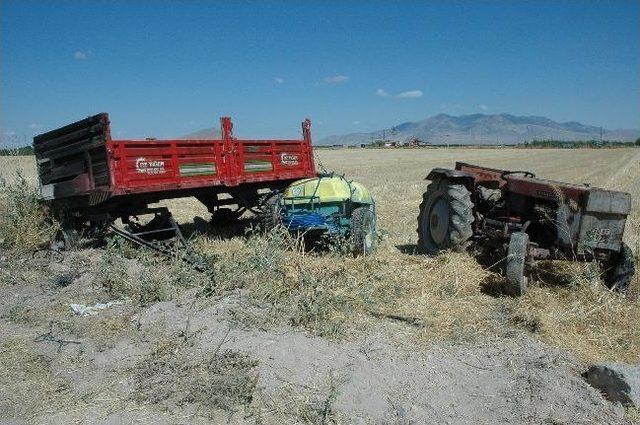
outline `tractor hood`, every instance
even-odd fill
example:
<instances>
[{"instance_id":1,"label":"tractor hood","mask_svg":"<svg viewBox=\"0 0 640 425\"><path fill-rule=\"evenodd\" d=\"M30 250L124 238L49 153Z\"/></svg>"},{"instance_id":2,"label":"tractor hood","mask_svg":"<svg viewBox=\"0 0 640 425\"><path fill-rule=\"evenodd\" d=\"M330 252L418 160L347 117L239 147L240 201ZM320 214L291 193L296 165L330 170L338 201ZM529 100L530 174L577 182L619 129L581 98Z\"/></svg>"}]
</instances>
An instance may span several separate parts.
<instances>
[{"instance_id":1,"label":"tractor hood","mask_svg":"<svg viewBox=\"0 0 640 425\"><path fill-rule=\"evenodd\" d=\"M361 184L357 182L350 182L342 177L317 177L306 179L298 180L288 186L284 192L284 199L289 198L287 202L300 203L308 203L311 197L316 197L314 201L323 203L328 202L340 202L350 200L357 203L366 204L372 204L373 200L369 191Z\"/></svg>"}]
</instances>

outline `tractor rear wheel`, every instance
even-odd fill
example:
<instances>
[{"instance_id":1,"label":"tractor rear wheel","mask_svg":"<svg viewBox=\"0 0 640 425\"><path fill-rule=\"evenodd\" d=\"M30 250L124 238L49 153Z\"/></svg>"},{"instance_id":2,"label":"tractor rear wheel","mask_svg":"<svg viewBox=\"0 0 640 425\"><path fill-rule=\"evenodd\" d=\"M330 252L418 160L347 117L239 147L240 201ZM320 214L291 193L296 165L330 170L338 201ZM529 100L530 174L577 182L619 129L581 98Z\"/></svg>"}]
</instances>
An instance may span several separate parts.
<instances>
[{"instance_id":1,"label":"tractor rear wheel","mask_svg":"<svg viewBox=\"0 0 640 425\"><path fill-rule=\"evenodd\" d=\"M375 212L372 206L362 206L354 209L351 216L351 220L350 241L353 254L357 256L362 255L369 255L376 249L376 221Z\"/></svg>"},{"instance_id":2,"label":"tractor rear wheel","mask_svg":"<svg viewBox=\"0 0 640 425\"><path fill-rule=\"evenodd\" d=\"M469 190L464 185L453 182L445 178L441 178L431 182L424 194L418 218L418 249L429 254L436 254L443 250L450 249L461 251L465 249L473 233L472 224L474 220L473 213L473 204Z\"/></svg>"},{"instance_id":3,"label":"tractor rear wheel","mask_svg":"<svg viewBox=\"0 0 640 425\"><path fill-rule=\"evenodd\" d=\"M632 280L635 273L635 262L633 253L628 245L623 241L620 252L612 254L610 259L605 266L604 281L607 287L622 292L626 292Z\"/></svg>"},{"instance_id":4,"label":"tractor rear wheel","mask_svg":"<svg viewBox=\"0 0 640 425\"><path fill-rule=\"evenodd\" d=\"M523 296L527 291L528 278L524 275L525 265L529 242L529 236L523 232L512 233L510 238L506 262L506 291L509 295L516 296Z\"/></svg>"}]
</instances>

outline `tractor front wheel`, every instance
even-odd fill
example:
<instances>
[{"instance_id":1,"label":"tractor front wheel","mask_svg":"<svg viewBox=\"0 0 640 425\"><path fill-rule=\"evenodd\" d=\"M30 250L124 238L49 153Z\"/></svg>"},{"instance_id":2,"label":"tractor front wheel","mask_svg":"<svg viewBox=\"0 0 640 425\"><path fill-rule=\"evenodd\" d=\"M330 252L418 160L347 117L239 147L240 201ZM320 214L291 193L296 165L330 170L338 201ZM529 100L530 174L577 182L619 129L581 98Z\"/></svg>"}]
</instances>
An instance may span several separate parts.
<instances>
[{"instance_id":1,"label":"tractor front wheel","mask_svg":"<svg viewBox=\"0 0 640 425\"><path fill-rule=\"evenodd\" d=\"M626 292L635 273L635 262L633 253L628 245L623 242L621 249L618 253L614 253L605 265L604 281L607 287L622 292Z\"/></svg>"},{"instance_id":2,"label":"tractor front wheel","mask_svg":"<svg viewBox=\"0 0 640 425\"><path fill-rule=\"evenodd\" d=\"M529 237L524 231L511 234L506 261L506 291L509 295L516 296L522 296L527 292L528 278L524 275L525 265L529 243Z\"/></svg>"},{"instance_id":3,"label":"tractor front wheel","mask_svg":"<svg viewBox=\"0 0 640 425\"><path fill-rule=\"evenodd\" d=\"M418 249L429 254L436 254L443 250L450 249L461 251L465 249L473 233L472 224L474 220L473 213L473 204L469 190L462 184L455 183L445 178L441 178L431 182L424 194L418 218Z\"/></svg>"},{"instance_id":4,"label":"tractor front wheel","mask_svg":"<svg viewBox=\"0 0 640 425\"><path fill-rule=\"evenodd\" d=\"M362 206L354 209L352 213L351 220L350 242L351 244L353 254L357 256L362 255L369 255L376 249L376 221L375 212L372 206Z\"/></svg>"}]
</instances>

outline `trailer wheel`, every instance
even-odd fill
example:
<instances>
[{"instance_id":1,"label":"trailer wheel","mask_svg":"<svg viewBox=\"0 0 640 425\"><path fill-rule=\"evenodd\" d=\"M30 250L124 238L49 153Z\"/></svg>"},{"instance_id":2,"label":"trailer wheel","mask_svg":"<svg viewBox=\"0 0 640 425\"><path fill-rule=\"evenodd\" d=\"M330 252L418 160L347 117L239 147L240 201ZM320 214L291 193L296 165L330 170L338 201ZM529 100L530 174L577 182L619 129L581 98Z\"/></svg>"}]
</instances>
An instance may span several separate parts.
<instances>
[{"instance_id":1,"label":"trailer wheel","mask_svg":"<svg viewBox=\"0 0 640 425\"><path fill-rule=\"evenodd\" d=\"M236 222L240 217L244 213L245 209L239 208L235 210L228 208L217 208L211 215L210 221L212 225L223 224L228 224Z\"/></svg>"},{"instance_id":2,"label":"trailer wheel","mask_svg":"<svg viewBox=\"0 0 640 425\"><path fill-rule=\"evenodd\" d=\"M361 206L353 210L351 217L350 243L353 254L357 256L362 255L369 255L376 249L376 220L374 206Z\"/></svg>"},{"instance_id":3,"label":"trailer wheel","mask_svg":"<svg viewBox=\"0 0 640 425\"><path fill-rule=\"evenodd\" d=\"M510 238L506 262L506 291L509 295L516 296L524 295L527 291L528 280L524 273L525 264L529 242L529 238L527 234L522 232L512 233Z\"/></svg>"},{"instance_id":4,"label":"trailer wheel","mask_svg":"<svg viewBox=\"0 0 640 425\"><path fill-rule=\"evenodd\" d=\"M420 212L418 218L418 249L429 254L436 254L443 250L450 249L461 251L465 249L473 233L472 224L474 220L473 213L473 203L471 199L471 194L463 184L457 184L445 178L441 178L431 182L423 196L423 201L420 206Z\"/></svg>"},{"instance_id":5,"label":"trailer wheel","mask_svg":"<svg viewBox=\"0 0 640 425\"><path fill-rule=\"evenodd\" d=\"M281 208L280 204L281 196L279 193L274 193L263 199L260 205L260 212L257 216L257 222L260 230L264 232L268 232L281 224Z\"/></svg>"},{"instance_id":6,"label":"trailer wheel","mask_svg":"<svg viewBox=\"0 0 640 425\"><path fill-rule=\"evenodd\" d=\"M78 246L81 238L78 230L70 226L62 225L58 231L52 244L51 248L57 251L65 251L74 249Z\"/></svg>"},{"instance_id":7,"label":"trailer wheel","mask_svg":"<svg viewBox=\"0 0 640 425\"><path fill-rule=\"evenodd\" d=\"M628 245L623 242L620 252L613 254L610 259L605 265L604 281L607 287L622 292L626 292L630 284L635 273L635 261L633 253Z\"/></svg>"}]
</instances>

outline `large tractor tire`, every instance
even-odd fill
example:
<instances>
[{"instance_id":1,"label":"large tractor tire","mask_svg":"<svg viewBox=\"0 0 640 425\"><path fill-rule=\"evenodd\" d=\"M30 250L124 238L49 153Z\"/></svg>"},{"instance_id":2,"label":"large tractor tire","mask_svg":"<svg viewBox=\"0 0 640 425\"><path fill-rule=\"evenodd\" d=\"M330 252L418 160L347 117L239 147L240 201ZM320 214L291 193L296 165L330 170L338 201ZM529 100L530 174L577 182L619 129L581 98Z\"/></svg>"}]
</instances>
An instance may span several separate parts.
<instances>
[{"instance_id":1,"label":"large tractor tire","mask_svg":"<svg viewBox=\"0 0 640 425\"><path fill-rule=\"evenodd\" d=\"M632 280L635 273L635 261L633 253L630 247L623 242L620 252L613 254L610 259L605 265L604 281L607 287L622 292L626 292Z\"/></svg>"},{"instance_id":2,"label":"large tractor tire","mask_svg":"<svg viewBox=\"0 0 640 425\"><path fill-rule=\"evenodd\" d=\"M362 206L354 209L352 213L351 219L350 242L353 254L357 256L370 254L375 250L377 242L375 209L371 206Z\"/></svg>"},{"instance_id":3,"label":"large tractor tire","mask_svg":"<svg viewBox=\"0 0 640 425\"><path fill-rule=\"evenodd\" d=\"M473 203L471 199L471 194L463 184L456 183L444 178L440 178L431 182L423 196L423 201L420 206L420 212L418 218L418 249L429 254L436 254L443 250L451 249L457 251L463 251L467 246L469 240L473 234L472 224L474 220L473 213Z\"/></svg>"},{"instance_id":4,"label":"large tractor tire","mask_svg":"<svg viewBox=\"0 0 640 425\"><path fill-rule=\"evenodd\" d=\"M525 266L529 243L529 237L524 231L511 234L506 261L506 291L509 295L516 296L522 296L527 292L528 284L528 279L525 275Z\"/></svg>"}]
</instances>

